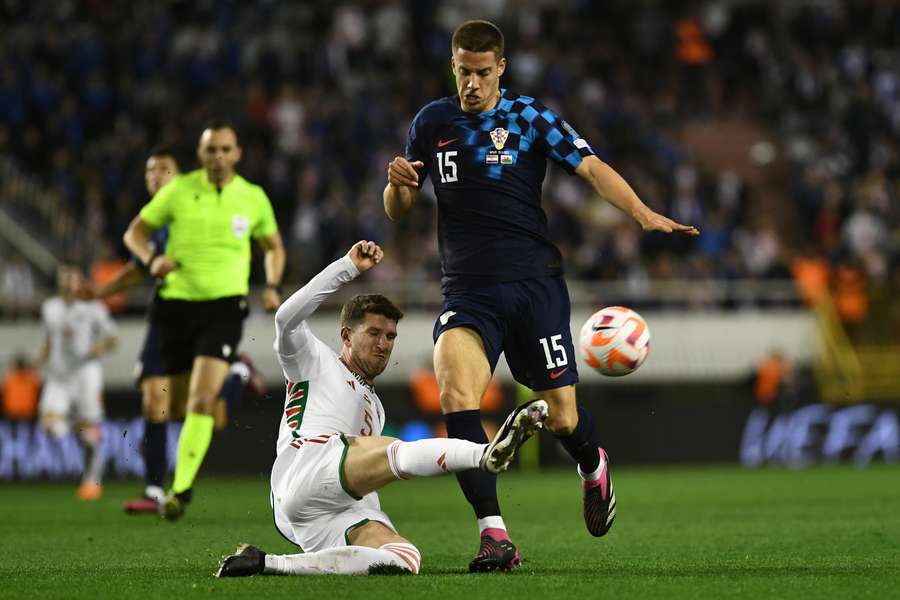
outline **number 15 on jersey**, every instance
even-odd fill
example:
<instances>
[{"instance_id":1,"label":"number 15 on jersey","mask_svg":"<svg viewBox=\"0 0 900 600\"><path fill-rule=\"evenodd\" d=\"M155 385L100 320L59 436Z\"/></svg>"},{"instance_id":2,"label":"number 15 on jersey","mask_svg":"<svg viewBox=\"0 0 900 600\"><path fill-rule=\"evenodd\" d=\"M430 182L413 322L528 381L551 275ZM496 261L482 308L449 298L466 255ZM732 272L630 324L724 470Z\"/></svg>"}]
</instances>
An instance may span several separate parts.
<instances>
[{"instance_id":1,"label":"number 15 on jersey","mask_svg":"<svg viewBox=\"0 0 900 600\"><path fill-rule=\"evenodd\" d=\"M438 169L442 183L449 183L458 181L457 172L457 165L454 159L457 155L458 151L453 151L437 152Z\"/></svg>"}]
</instances>

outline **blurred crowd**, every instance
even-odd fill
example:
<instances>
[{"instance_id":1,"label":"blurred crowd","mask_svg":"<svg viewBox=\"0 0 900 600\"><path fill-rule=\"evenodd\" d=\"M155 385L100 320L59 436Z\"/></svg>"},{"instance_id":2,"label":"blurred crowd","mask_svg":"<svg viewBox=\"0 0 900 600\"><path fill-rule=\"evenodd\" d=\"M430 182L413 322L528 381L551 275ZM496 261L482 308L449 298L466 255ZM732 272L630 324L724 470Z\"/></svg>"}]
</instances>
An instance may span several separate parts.
<instances>
[{"instance_id":1,"label":"blurred crowd","mask_svg":"<svg viewBox=\"0 0 900 600\"><path fill-rule=\"evenodd\" d=\"M699 239L643 234L621 214L593 198L587 185L552 166L544 198L551 234L565 254L571 279L646 281L796 280L804 298L812 300L831 289L846 322L862 322L875 311L900 311L889 299L900 291L900 43L900 6L889 0L766 2L701 2L542 0L236 2L213 0L129 3L85 1L0 3L0 155L11 158L15 172L39 183L39 197L9 193L10 170L0 181L7 188L0 206L46 238L57 253L89 263L122 257L121 234L147 198L142 179L146 151L158 142L179 148L184 169L195 166L194 147L204 121L216 115L236 122L245 154L238 171L265 188L273 202L289 253L288 280L303 281L360 237L380 240L391 258L374 277L415 285L439 279L433 203L428 200L403 223L391 224L382 213L381 196L388 160L402 151L408 123L424 102L454 93L448 61L451 32L464 19L478 17L495 21L505 33L510 64L503 85L535 96L564 116L635 188L647 205L702 230ZM742 169L714 169L701 157L728 147L729 139L712 140L706 149L688 145L691 130L724 121L754 123L777 142L754 145L748 159L764 176L751 178ZM17 289L24 263L13 259L4 269L3 294Z\"/></svg>"}]
</instances>

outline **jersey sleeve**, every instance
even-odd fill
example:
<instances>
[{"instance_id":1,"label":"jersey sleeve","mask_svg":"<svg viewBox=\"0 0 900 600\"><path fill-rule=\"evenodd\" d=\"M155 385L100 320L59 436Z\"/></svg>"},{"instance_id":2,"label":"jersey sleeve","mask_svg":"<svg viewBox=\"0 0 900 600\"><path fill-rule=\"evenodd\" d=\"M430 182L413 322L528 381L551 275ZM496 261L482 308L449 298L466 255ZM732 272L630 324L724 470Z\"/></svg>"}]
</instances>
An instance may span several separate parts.
<instances>
[{"instance_id":1,"label":"jersey sleeve","mask_svg":"<svg viewBox=\"0 0 900 600\"><path fill-rule=\"evenodd\" d=\"M275 316L275 337L274 348L286 377L293 382L311 377L320 372L323 358L333 356L333 352L313 334L306 321L324 300L343 285L358 276L359 272L349 257L345 256L327 267L291 296L280 306Z\"/></svg>"},{"instance_id":2,"label":"jersey sleeve","mask_svg":"<svg viewBox=\"0 0 900 600\"><path fill-rule=\"evenodd\" d=\"M426 109L423 108L416 116L410 126L406 140L405 153L405 158L411 162L420 161L425 165L421 168L417 169L419 176L419 182L420 186L425 181L429 174L430 157L428 152L429 144L425 130L425 116Z\"/></svg>"},{"instance_id":3,"label":"jersey sleeve","mask_svg":"<svg viewBox=\"0 0 900 600\"><path fill-rule=\"evenodd\" d=\"M172 211L173 201L179 187L177 178L160 189L157 193L141 210L139 214L140 218L152 228L157 229L168 223L172 220Z\"/></svg>"},{"instance_id":4,"label":"jersey sleeve","mask_svg":"<svg viewBox=\"0 0 900 600\"><path fill-rule=\"evenodd\" d=\"M569 124L550 109L535 102L521 113L526 120L530 120L531 130L534 140L544 151L546 155L572 175L585 157L594 155L593 151L589 145Z\"/></svg>"},{"instance_id":5,"label":"jersey sleeve","mask_svg":"<svg viewBox=\"0 0 900 600\"><path fill-rule=\"evenodd\" d=\"M271 203L264 191L260 187L259 213L258 218L252 230L251 235L255 239L268 237L278 231L278 228Z\"/></svg>"}]
</instances>

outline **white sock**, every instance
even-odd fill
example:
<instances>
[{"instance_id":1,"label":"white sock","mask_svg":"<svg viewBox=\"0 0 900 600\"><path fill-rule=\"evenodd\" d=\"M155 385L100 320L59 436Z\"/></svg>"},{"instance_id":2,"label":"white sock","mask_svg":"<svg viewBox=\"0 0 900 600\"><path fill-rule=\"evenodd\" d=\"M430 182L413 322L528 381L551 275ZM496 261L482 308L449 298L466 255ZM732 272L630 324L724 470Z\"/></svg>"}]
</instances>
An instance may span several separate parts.
<instances>
[{"instance_id":1,"label":"white sock","mask_svg":"<svg viewBox=\"0 0 900 600\"><path fill-rule=\"evenodd\" d=\"M82 440L84 447L84 462L83 481L97 484L101 484L104 468L104 457L101 453L100 449L101 445L100 440L93 436L87 436Z\"/></svg>"},{"instance_id":2,"label":"white sock","mask_svg":"<svg viewBox=\"0 0 900 600\"><path fill-rule=\"evenodd\" d=\"M498 515L494 515L478 519L479 534L481 534L487 529L499 529L506 530L505 522L502 517Z\"/></svg>"},{"instance_id":3,"label":"white sock","mask_svg":"<svg viewBox=\"0 0 900 600\"><path fill-rule=\"evenodd\" d=\"M236 361L230 365L228 372L230 374L236 374L240 376L241 380L245 383L249 380L250 376L250 370L248 366L244 363L240 361Z\"/></svg>"},{"instance_id":4,"label":"white sock","mask_svg":"<svg viewBox=\"0 0 900 600\"><path fill-rule=\"evenodd\" d=\"M156 501L161 504L165 498L165 491L161 487L152 485L148 485L145 489L144 495L148 498Z\"/></svg>"},{"instance_id":5,"label":"white sock","mask_svg":"<svg viewBox=\"0 0 900 600\"><path fill-rule=\"evenodd\" d=\"M389 465L395 477L399 479L407 479L412 476L431 476L477 468L487 444L479 444L462 439L433 438L420 440L413 442L405 442L398 440L390 444L387 449L387 454Z\"/></svg>"},{"instance_id":6,"label":"white sock","mask_svg":"<svg viewBox=\"0 0 900 600\"><path fill-rule=\"evenodd\" d=\"M377 565L392 565L409 571L415 574L419 572L422 557L414 545L406 543L390 543L377 548L358 546L348 546L301 554L281 555L266 554L264 573L284 575L318 575L322 574L367 575L370 567Z\"/></svg>"},{"instance_id":7,"label":"white sock","mask_svg":"<svg viewBox=\"0 0 900 600\"><path fill-rule=\"evenodd\" d=\"M600 460L597 469L591 473L586 474L582 472L582 471L579 465L577 468L578 473L584 481L594 482L600 479L602 472L606 464L606 462L601 454Z\"/></svg>"}]
</instances>

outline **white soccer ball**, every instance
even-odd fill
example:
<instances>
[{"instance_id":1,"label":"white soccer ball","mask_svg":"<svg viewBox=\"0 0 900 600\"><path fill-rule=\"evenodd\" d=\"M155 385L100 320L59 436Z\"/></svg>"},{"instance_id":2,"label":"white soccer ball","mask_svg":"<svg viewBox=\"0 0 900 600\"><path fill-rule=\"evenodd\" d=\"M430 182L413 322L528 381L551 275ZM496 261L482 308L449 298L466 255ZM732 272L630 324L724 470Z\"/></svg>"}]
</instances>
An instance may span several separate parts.
<instances>
[{"instance_id":1,"label":"white soccer ball","mask_svg":"<svg viewBox=\"0 0 900 600\"><path fill-rule=\"evenodd\" d=\"M618 306L610 306L597 311L585 322L580 333L580 347L586 363L604 376L624 376L636 370L645 360L649 352L650 332L646 323L640 315L629 308Z\"/></svg>"}]
</instances>

